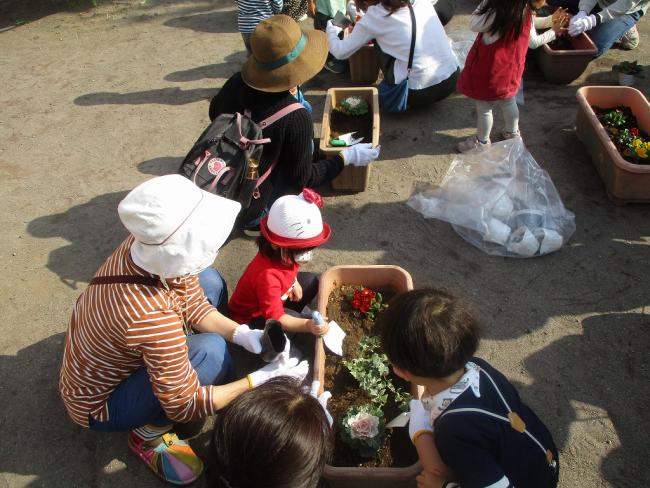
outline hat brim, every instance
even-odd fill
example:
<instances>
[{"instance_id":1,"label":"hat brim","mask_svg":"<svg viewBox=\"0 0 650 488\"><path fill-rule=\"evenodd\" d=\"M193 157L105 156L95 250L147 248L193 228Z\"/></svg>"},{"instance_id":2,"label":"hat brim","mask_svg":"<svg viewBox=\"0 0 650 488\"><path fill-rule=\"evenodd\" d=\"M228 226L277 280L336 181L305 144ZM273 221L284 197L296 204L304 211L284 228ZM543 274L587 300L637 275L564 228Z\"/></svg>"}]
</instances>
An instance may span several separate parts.
<instances>
[{"instance_id":1,"label":"hat brim","mask_svg":"<svg viewBox=\"0 0 650 488\"><path fill-rule=\"evenodd\" d=\"M267 215L260 220L260 230L262 235L271 243L281 248L294 249L303 249L317 247L325 243L329 238L331 234L331 228L327 223L323 223L323 229L320 234L308 239L303 239L287 238L276 234L269 230L267 223L268 219Z\"/></svg>"},{"instance_id":2,"label":"hat brim","mask_svg":"<svg viewBox=\"0 0 650 488\"><path fill-rule=\"evenodd\" d=\"M131 256L136 265L151 273L164 278L172 278L187 275L195 274L212 265L219 249L227 239L231 232L241 207L239 203L207 192L196 187L204 194L200 203L187 220L174 234L169 240L162 245L149 245L141 243L136 240L131 247Z\"/></svg>"},{"instance_id":3,"label":"hat brim","mask_svg":"<svg viewBox=\"0 0 650 488\"><path fill-rule=\"evenodd\" d=\"M281 92L286 91L309 80L322 70L328 55L328 46L326 34L322 31L312 30L303 31L307 39L307 43L302 53L292 61L278 68L271 70L266 70L259 68L253 56L249 57L242 67L241 74L243 81L252 88L265 92Z\"/></svg>"}]
</instances>

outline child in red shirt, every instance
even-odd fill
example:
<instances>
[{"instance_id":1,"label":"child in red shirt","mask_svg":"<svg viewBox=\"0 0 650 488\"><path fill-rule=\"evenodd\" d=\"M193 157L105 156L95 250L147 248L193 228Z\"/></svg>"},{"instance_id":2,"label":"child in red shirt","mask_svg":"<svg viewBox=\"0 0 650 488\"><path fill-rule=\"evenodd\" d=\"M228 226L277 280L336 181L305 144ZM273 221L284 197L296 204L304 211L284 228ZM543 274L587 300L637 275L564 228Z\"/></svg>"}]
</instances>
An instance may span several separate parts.
<instances>
[{"instance_id":1,"label":"child in red shirt","mask_svg":"<svg viewBox=\"0 0 650 488\"><path fill-rule=\"evenodd\" d=\"M331 232L329 225L323 222L320 210L323 204L321 196L313 190L306 189L299 195L286 195L275 201L266 217L261 220L260 225L261 235L257 242L259 251L243 273L229 302L230 318L239 322L263 327L264 321L268 319L279 320L285 332L309 332L315 335L321 335L328 331L328 324L318 325L313 319L300 317L300 312L315 296L318 290L318 279L314 273L299 272L300 264L308 262L311 258L311 251L327 241Z\"/></svg>"}]
</instances>

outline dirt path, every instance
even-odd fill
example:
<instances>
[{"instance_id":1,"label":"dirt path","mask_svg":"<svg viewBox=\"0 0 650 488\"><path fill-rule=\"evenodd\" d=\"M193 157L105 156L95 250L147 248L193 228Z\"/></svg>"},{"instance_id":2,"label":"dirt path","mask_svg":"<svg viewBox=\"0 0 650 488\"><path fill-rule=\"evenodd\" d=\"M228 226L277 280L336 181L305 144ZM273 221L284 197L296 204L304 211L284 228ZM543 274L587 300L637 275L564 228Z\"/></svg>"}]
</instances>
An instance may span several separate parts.
<instances>
[{"instance_id":1,"label":"dirt path","mask_svg":"<svg viewBox=\"0 0 650 488\"><path fill-rule=\"evenodd\" d=\"M116 205L129 189L150 176L172 172L207 122L208 99L244 59L243 45L235 27L236 12L231 2L139 0L122 0L87 12L17 11L18 2L0 2L0 104L0 205L3 210L0 256L6 271L0 290L3 321L0 337L0 487L75 487L162 486L128 450L124 434L96 434L74 426L65 416L56 386L64 333L73 303L98 266L126 234L116 216ZM393 263L410 270L416 285L440 285L471 301L487 329L480 354L520 385L523 396L548 423L562 452L562 487L650 487L648 389L650 207L642 206L614 207L606 198L599 178L574 133L575 89L579 83L614 84L611 65L621 59L650 61L650 23L641 22L641 51L614 51L591 65L581 80L568 87L547 85L534 70L526 78L526 104L521 113L523 137L536 160L550 172L566 205L576 213L577 230L569 246L555 255L521 262L488 257L464 242L444 222L426 221L403 205L416 186L441 182L459 137L471 134L474 123L470 101L456 95L429 110L405 117L385 116L382 120L382 161L374 166L368 192L327 197L325 215L335 233L310 267L318 272L339 263ZM226 246L216 264L232 288L254 251L252 242L237 238ZM319 121L326 88L342 81L324 74L305 87ZM451 23L451 30L465 26L468 17L459 14ZM193 443L203 453L206 434ZM471 11L470 1L462 1L461 14ZM648 94L650 81L645 79L640 86Z\"/></svg>"}]
</instances>

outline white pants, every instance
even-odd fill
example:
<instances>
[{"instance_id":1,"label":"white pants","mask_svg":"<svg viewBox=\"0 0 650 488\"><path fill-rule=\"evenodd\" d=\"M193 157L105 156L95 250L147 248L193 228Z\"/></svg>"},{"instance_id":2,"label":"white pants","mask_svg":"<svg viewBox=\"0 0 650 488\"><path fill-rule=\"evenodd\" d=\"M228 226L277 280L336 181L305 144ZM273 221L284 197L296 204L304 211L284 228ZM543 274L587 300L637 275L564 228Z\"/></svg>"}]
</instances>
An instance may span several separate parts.
<instances>
[{"instance_id":1,"label":"white pants","mask_svg":"<svg viewBox=\"0 0 650 488\"><path fill-rule=\"evenodd\" d=\"M504 119L504 131L511 133L518 133L519 129L518 125L519 117L518 107L514 96L512 98L494 101L476 101L477 115L477 137L482 142L488 142L493 124L493 108L498 107L501 109Z\"/></svg>"}]
</instances>

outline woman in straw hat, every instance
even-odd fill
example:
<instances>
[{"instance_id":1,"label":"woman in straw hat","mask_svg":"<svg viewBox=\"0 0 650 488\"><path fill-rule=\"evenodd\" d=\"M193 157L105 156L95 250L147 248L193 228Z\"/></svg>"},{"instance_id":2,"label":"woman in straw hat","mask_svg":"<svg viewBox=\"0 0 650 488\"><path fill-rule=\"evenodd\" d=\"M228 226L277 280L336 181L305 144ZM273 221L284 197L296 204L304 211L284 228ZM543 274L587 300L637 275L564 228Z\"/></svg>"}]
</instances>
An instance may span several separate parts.
<instances>
[{"instance_id":1,"label":"woman in straw hat","mask_svg":"<svg viewBox=\"0 0 650 488\"><path fill-rule=\"evenodd\" d=\"M251 38L252 54L244 64L241 71L230 78L211 102L209 114L213 121L219 114L250 111L252 120L261 121L297 101L290 92L320 72L326 60L328 51L326 36L323 32L312 30L303 31L293 19L285 15L276 15L259 23ZM259 217L278 197L288 194L298 194L306 187L315 187L336 177L346 165L366 165L379 156L379 150L368 143L348 147L332 158L322 159L315 151L313 125L310 115L306 110L295 110L263 130L264 137L270 138L271 142L265 145L260 163L260 172L265 171L271 164L276 163L272 176L261 185L261 197L247 215L249 235L259 235Z\"/></svg>"},{"instance_id":2,"label":"woman in straw hat","mask_svg":"<svg viewBox=\"0 0 650 488\"><path fill-rule=\"evenodd\" d=\"M256 354L261 352L260 333L225 317L208 302L199 284L198 273L211 266L219 249L229 234L240 208L239 203L205 192L181 175L167 175L147 181L130 192L119 205L118 212L122 222L131 234L104 263L75 305L66 337L59 387L67 411L75 422L96 431L130 431L129 446L159 477L173 484L186 484L196 480L203 470L203 464L188 445L171 432L173 422L184 423L211 415L243 392L277 376L286 375L302 380L308 371L308 363L282 359L248 375L244 380L232 381L232 363L226 347L226 339Z\"/></svg>"}]
</instances>

